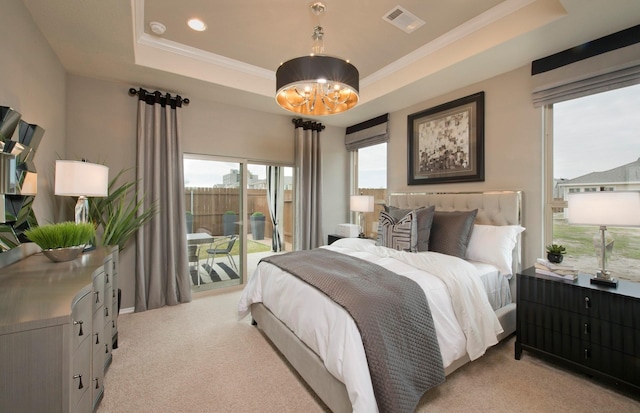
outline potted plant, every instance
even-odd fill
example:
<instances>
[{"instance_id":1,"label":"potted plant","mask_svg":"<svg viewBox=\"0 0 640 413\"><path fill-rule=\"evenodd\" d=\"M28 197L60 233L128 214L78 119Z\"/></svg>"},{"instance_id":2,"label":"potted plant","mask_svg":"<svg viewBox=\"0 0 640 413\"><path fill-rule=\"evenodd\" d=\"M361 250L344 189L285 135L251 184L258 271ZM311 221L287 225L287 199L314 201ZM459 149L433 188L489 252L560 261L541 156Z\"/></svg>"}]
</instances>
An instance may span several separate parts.
<instances>
[{"instance_id":1,"label":"potted plant","mask_svg":"<svg viewBox=\"0 0 640 413\"><path fill-rule=\"evenodd\" d=\"M223 215L223 234L226 236L235 234L235 227L238 220L238 215L234 211L228 210Z\"/></svg>"},{"instance_id":2,"label":"potted plant","mask_svg":"<svg viewBox=\"0 0 640 413\"><path fill-rule=\"evenodd\" d=\"M546 246L547 256L548 261L554 263L561 263L563 260L563 256L566 252L566 248L559 244L551 244Z\"/></svg>"},{"instance_id":3,"label":"potted plant","mask_svg":"<svg viewBox=\"0 0 640 413\"><path fill-rule=\"evenodd\" d=\"M58 262L68 261L76 258L95 237L95 226L91 223L85 223L63 222L56 224L51 224L34 227L25 231L25 235L29 241L36 243L42 250L43 254L53 261Z\"/></svg>"},{"instance_id":4,"label":"potted plant","mask_svg":"<svg viewBox=\"0 0 640 413\"><path fill-rule=\"evenodd\" d=\"M265 215L261 212L257 211L252 214L250 218L250 222L253 240L264 240Z\"/></svg>"},{"instance_id":5,"label":"potted plant","mask_svg":"<svg viewBox=\"0 0 640 413\"><path fill-rule=\"evenodd\" d=\"M101 245L118 245L120 251L122 251L130 238L141 227L153 218L158 211L157 204L153 203L149 208L143 210L144 195L139 199L135 181L126 182L118 186L118 182L125 170L121 170L109 183L108 196L103 198L91 198L89 215L91 220L101 231Z\"/></svg>"}]
</instances>

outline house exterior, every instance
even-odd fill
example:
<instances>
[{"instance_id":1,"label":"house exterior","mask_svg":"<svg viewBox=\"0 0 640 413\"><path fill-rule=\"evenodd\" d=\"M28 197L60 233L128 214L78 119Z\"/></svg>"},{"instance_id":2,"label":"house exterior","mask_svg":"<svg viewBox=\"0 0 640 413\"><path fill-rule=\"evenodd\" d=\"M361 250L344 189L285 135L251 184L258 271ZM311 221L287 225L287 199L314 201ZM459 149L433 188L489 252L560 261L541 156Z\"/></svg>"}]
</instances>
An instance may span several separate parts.
<instances>
[{"instance_id":1,"label":"house exterior","mask_svg":"<svg viewBox=\"0 0 640 413\"><path fill-rule=\"evenodd\" d=\"M596 172L591 172L573 179L556 181L555 186L557 190L554 195L561 199L566 200L569 193L608 191L619 191L640 190L640 158L635 161L609 170Z\"/></svg>"}]
</instances>

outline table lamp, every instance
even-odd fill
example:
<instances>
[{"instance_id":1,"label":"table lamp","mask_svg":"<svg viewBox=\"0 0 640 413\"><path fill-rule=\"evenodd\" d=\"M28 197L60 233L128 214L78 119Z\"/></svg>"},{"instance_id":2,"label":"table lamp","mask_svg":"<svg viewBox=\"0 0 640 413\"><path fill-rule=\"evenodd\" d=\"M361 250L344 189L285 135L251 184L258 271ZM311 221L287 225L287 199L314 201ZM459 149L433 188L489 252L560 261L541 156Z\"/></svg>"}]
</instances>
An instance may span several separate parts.
<instances>
[{"instance_id":1,"label":"table lamp","mask_svg":"<svg viewBox=\"0 0 640 413\"><path fill-rule=\"evenodd\" d=\"M358 224L360 232L359 238L365 238L364 229L366 228L363 213L368 212L372 212L374 209L374 197L367 195L352 195L350 198L350 210L354 212L358 212Z\"/></svg>"},{"instance_id":2,"label":"table lamp","mask_svg":"<svg viewBox=\"0 0 640 413\"><path fill-rule=\"evenodd\" d=\"M612 236L607 231L607 226L614 226L633 227L640 226L640 192L634 191L602 191L594 192L569 193L568 198L568 223L576 225L596 225L600 227L600 232L594 236L594 247L596 251L600 270L596 273L595 277L591 279L591 283L612 287L617 286L617 281L611 276L611 271L605 268L613 250L614 241Z\"/></svg>"},{"instance_id":3,"label":"table lamp","mask_svg":"<svg viewBox=\"0 0 640 413\"><path fill-rule=\"evenodd\" d=\"M88 222L89 212L88 201L87 197L104 197L108 195L108 167L104 165L85 162L86 161L57 160L55 166L55 187L54 191L55 195L66 196L79 196L75 208L75 223L81 223Z\"/></svg>"}]
</instances>

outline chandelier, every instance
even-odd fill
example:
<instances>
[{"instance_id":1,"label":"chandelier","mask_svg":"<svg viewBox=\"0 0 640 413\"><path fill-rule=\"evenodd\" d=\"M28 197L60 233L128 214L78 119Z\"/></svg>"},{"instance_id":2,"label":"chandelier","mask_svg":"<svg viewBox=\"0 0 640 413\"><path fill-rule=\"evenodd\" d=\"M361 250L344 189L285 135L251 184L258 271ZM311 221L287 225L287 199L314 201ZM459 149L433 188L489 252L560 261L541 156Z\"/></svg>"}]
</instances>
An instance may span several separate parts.
<instances>
[{"instance_id":1,"label":"chandelier","mask_svg":"<svg viewBox=\"0 0 640 413\"><path fill-rule=\"evenodd\" d=\"M313 41L312 52L309 56L304 56L292 59L280 65L276 72L276 101L282 108L295 113L313 116L320 116L341 113L354 107L359 99L359 74L357 69L347 61L335 57L324 55L323 37L324 33L322 26L315 26L312 37ZM326 8L323 3L317 2L310 5L312 13L319 16L325 12Z\"/></svg>"}]
</instances>

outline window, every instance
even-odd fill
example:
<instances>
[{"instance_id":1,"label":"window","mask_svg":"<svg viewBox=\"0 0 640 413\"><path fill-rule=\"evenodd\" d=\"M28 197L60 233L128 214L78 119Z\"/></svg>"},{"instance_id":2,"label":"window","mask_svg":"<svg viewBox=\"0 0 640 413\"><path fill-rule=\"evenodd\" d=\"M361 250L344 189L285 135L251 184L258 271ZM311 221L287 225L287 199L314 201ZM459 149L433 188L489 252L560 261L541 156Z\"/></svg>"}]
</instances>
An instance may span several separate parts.
<instances>
[{"instance_id":1,"label":"window","mask_svg":"<svg viewBox=\"0 0 640 413\"><path fill-rule=\"evenodd\" d=\"M369 213L364 213L364 221L368 225L364 230L365 235L370 238L375 238L377 231L377 222L380 210L382 210L380 203L386 201L387 197L387 143L383 143L361 148L353 152L353 157L355 169L354 178L354 194L373 195L376 203L374 211Z\"/></svg>"},{"instance_id":2,"label":"window","mask_svg":"<svg viewBox=\"0 0 640 413\"><path fill-rule=\"evenodd\" d=\"M553 133L548 135L553 148L552 165L546 169L553 171L553 199L549 203L553 218L553 228L546 241L563 244L568 251L564 259L565 263L576 265L579 269L587 273L595 273L599 267L593 245L592 237L598 234L598 227L583 227L566 224L566 201L568 193L640 190L640 116L640 84L571 100L548 106L547 110L552 111ZM634 278L640 266L640 228L616 228L608 227L609 231L616 241L611 259L607 266L616 278Z\"/></svg>"}]
</instances>

